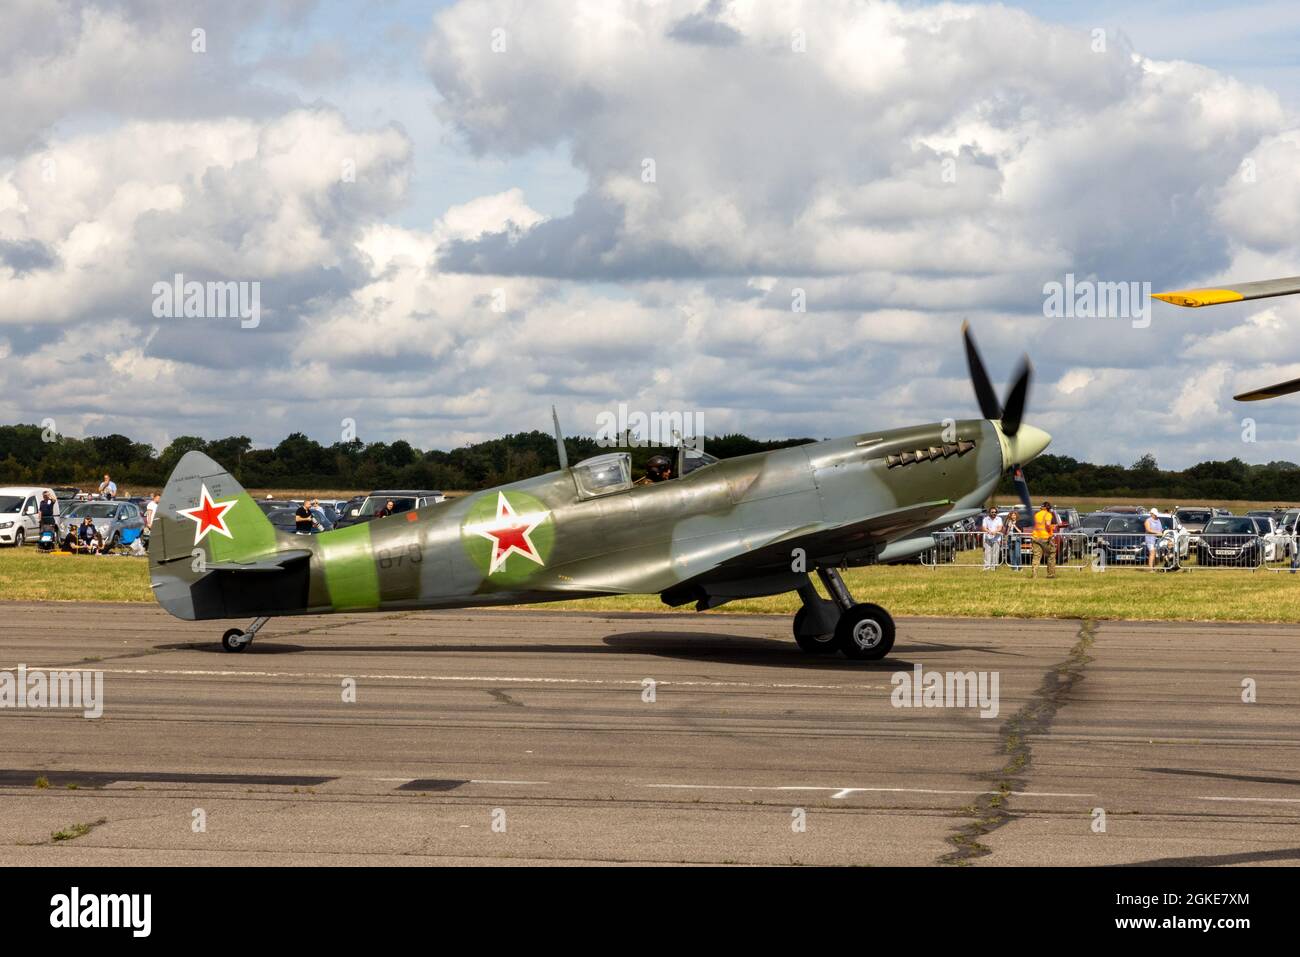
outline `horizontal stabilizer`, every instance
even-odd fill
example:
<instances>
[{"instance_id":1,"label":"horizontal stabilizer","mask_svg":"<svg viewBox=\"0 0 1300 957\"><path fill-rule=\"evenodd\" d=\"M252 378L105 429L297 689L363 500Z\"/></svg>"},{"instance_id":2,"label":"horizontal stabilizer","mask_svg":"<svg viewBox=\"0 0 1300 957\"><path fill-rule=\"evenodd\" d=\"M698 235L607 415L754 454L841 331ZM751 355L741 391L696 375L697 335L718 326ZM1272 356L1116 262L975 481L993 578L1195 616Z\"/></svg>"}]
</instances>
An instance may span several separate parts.
<instances>
[{"instance_id":1,"label":"horizontal stabilizer","mask_svg":"<svg viewBox=\"0 0 1300 957\"><path fill-rule=\"evenodd\" d=\"M1300 276L1287 278L1228 284L1223 286L1153 293L1152 297L1172 304L1185 307L1196 307L1274 297L1300 293Z\"/></svg>"},{"instance_id":2,"label":"horizontal stabilizer","mask_svg":"<svg viewBox=\"0 0 1300 957\"><path fill-rule=\"evenodd\" d=\"M313 553L308 550L288 550L275 553L262 560L209 562L205 565L206 570L211 571L246 572L278 572L283 571L286 564L295 560L310 558Z\"/></svg>"}]
</instances>

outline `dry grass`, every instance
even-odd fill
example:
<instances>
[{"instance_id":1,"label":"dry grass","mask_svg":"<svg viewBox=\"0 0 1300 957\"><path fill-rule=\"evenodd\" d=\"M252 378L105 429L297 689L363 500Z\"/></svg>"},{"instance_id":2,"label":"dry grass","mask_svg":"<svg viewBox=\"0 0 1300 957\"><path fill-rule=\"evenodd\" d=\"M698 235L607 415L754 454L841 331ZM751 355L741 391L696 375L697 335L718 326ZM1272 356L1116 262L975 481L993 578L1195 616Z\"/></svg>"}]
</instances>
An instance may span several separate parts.
<instances>
[{"instance_id":1,"label":"dry grass","mask_svg":"<svg viewBox=\"0 0 1300 957\"><path fill-rule=\"evenodd\" d=\"M1085 569L1061 568L1055 581L1004 568L988 574L969 566L886 566L846 571L845 579L858 600L879 603L896 615L962 617L1091 618L1145 620L1300 622L1300 576L1285 571L1225 569L1193 570L1177 574L1151 573L1144 569L1114 568L1099 574ZM0 599L20 601L75 601L152 602L145 558L47 555L30 548L0 550ZM671 611L654 596L627 596L552 604L532 607L594 611ZM796 595L790 594L732 602L714 613L755 613L791 615L799 605Z\"/></svg>"},{"instance_id":2,"label":"dry grass","mask_svg":"<svg viewBox=\"0 0 1300 957\"><path fill-rule=\"evenodd\" d=\"M347 500L355 496L366 496L373 490L303 489L280 489L254 488L245 490L255 499L263 499L268 497L278 500L287 500L311 498ZM446 498L460 497L472 493L458 490L441 490Z\"/></svg>"},{"instance_id":3,"label":"dry grass","mask_svg":"<svg viewBox=\"0 0 1300 957\"><path fill-rule=\"evenodd\" d=\"M1121 505L1137 505L1165 510L1175 507L1212 507L1225 508L1239 515L1251 510L1270 509L1279 506L1295 508L1300 506L1282 501L1261 502L1238 500L1198 499L1175 499L1163 497L1132 497L1118 496L1100 497L1053 495L1032 490L1032 496L1035 504L1046 498L1058 507L1075 507L1082 514L1103 509L1108 506ZM997 506L1019 504L1019 497L1000 495L994 499Z\"/></svg>"},{"instance_id":4,"label":"dry grass","mask_svg":"<svg viewBox=\"0 0 1300 957\"><path fill-rule=\"evenodd\" d=\"M1300 622L1300 575L1265 570L1203 569L1171 574L1128 568L1113 568L1101 573L1079 568L1061 568L1055 580L1048 580L1043 569L1032 579L1027 568L1017 573L1006 567L988 574L972 566L883 566L845 571L844 578L857 600L877 603L899 616L1060 618L1209 621ZM731 602L716 611L722 613L755 613L793 615L800 602L794 594ZM600 610L667 610L654 598L636 596L563 603L547 607Z\"/></svg>"},{"instance_id":5,"label":"dry grass","mask_svg":"<svg viewBox=\"0 0 1300 957\"><path fill-rule=\"evenodd\" d=\"M0 551L0 599L19 601L86 601L153 602L148 577L147 559L142 557L78 555L60 552L42 553L32 546L19 549L9 548Z\"/></svg>"}]
</instances>

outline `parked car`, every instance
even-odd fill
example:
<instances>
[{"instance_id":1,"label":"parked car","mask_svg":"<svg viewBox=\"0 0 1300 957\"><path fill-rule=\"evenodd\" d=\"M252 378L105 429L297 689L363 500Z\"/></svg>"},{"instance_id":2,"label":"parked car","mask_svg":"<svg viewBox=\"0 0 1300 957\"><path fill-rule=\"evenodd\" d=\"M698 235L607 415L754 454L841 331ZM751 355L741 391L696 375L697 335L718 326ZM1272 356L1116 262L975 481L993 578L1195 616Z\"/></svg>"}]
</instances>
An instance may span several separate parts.
<instances>
[{"instance_id":1,"label":"parked car","mask_svg":"<svg viewBox=\"0 0 1300 957\"><path fill-rule=\"evenodd\" d=\"M395 513L401 513L421 508L444 501L444 496L440 491L426 490L378 490L371 493L356 507L349 508L346 514L340 517L337 527L341 528L372 520L375 516L375 512L383 508L389 500L393 501Z\"/></svg>"},{"instance_id":2,"label":"parked car","mask_svg":"<svg viewBox=\"0 0 1300 957\"><path fill-rule=\"evenodd\" d=\"M1250 515L1246 516L1254 522L1265 545L1265 561L1277 561L1290 556L1290 541L1286 535L1279 531L1270 511L1267 516L1263 515Z\"/></svg>"},{"instance_id":3,"label":"parked car","mask_svg":"<svg viewBox=\"0 0 1300 957\"><path fill-rule=\"evenodd\" d=\"M59 518L60 538L80 526L84 517L89 516L100 534L106 549L111 549L122 543L124 534L129 531L139 534L144 528L142 510L132 502L122 501L98 501L75 504ZM128 534L127 538L135 537Z\"/></svg>"},{"instance_id":4,"label":"parked car","mask_svg":"<svg viewBox=\"0 0 1300 957\"><path fill-rule=\"evenodd\" d=\"M1094 539L1094 549L1099 549L1103 555L1106 564L1146 564L1148 557L1145 542L1146 537L1144 516L1133 514L1115 514L1110 517L1102 530Z\"/></svg>"},{"instance_id":5,"label":"parked car","mask_svg":"<svg viewBox=\"0 0 1300 957\"><path fill-rule=\"evenodd\" d=\"M1171 541L1180 561L1185 561L1190 557L1191 543L1191 533L1181 522L1175 512L1161 514L1157 512L1157 517L1160 521L1164 530L1164 537Z\"/></svg>"},{"instance_id":6,"label":"parked car","mask_svg":"<svg viewBox=\"0 0 1300 957\"><path fill-rule=\"evenodd\" d=\"M68 486L54 486L52 489L59 503L60 511L64 510L72 504L79 496L83 494L79 488Z\"/></svg>"},{"instance_id":7,"label":"parked car","mask_svg":"<svg viewBox=\"0 0 1300 957\"><path fill-rule=\"evenodd\" d=\"M39 529L39 504L45 491L54 491L46 487L27 487L15 486L0 488L0 544L18 547L28 540L36 540Z\"/></svg>"},{"instance_id":8,"label":"parked car","mask_svg":"<svg viewBox=\"0 0 1300 957\"><path fill-rule=\"evenodd\" d=\"M1255 520L1245 516L1214 516L1205 526L1201 533L1199 545L1196 550L1198 563L1202 565L1231 565L1241 567L1252 567L1261 565L1265 562L1266 546Z\"/></svg>"},{"instance_id":9,"label":"parked car","mask_svg":"<svg viewBox=\"0 0 1300 957\"><path fill-rule=\"evenodd\" d=\"M1180 523L1189 533L1190 544L1193 549L1199 544L1200 534L1204 527L1216 514L1216 510L1209 507L1200 506L1178 507L1173 513Z\"/></svg>"}]
</instances>

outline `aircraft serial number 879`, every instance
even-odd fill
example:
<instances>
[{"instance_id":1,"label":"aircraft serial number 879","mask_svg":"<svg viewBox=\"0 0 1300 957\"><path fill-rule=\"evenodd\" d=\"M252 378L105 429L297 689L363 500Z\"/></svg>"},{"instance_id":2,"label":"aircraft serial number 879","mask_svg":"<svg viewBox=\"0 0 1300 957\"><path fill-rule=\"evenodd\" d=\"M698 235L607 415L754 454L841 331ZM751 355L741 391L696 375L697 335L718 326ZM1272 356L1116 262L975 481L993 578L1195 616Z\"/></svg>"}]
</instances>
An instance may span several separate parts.
<instances>
[{"instance_id":1,"label":"aircraft serial number 879","mask_svg":"<svg viewBox=\"0 0 1300 957\"><path fill-rule=\"evenodd\" d=\"M675 477L649 486L632 483L627 453L606 454L568 466L556 421L560 470L420 509L312 536L278 532L228 471L200 452L184 455L166 484L150 545L151 584L164 609L186 621L252 617L250 627L226 631L222 644L228 651L244 651L267 619L275 616L509 605L627 594L658 594L666 604L706 610L739 598L796 592L803 602L792 623L795 641L808 654L838 651L850 659L882 659L894 645L895 625L885 608L854 600L837 569L917 554L932 545L931 532L977 513L1007 469L1016 470L1042 452L1051 437L1021 421L1031 372L1026 361L1001 405L966 328L967 360L983 418L876 431L721 461L690 448L678 448ZM821 598L809 574L818 574L830 599Z\"/></svg>"}]
</instances>

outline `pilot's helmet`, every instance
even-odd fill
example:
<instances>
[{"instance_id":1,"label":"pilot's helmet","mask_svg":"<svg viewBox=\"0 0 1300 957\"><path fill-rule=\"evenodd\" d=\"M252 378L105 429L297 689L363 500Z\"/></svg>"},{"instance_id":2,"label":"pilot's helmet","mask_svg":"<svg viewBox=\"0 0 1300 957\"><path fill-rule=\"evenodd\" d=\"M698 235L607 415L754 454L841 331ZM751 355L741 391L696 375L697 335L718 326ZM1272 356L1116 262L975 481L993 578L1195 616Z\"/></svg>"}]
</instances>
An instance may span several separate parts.
<instances>
[{"instance_id":1,"label":"pilot's helmet","mask_svg":"<svg viewBox=\"0 0 1300 957\"><path fill-rule=\"evenodd\" d=\"M656 480L664 478L671 468L671 462L666 456L660 455L655 455L648 460L646 467L646 471L649 476Z\"/></svg>"}]
</instances>

